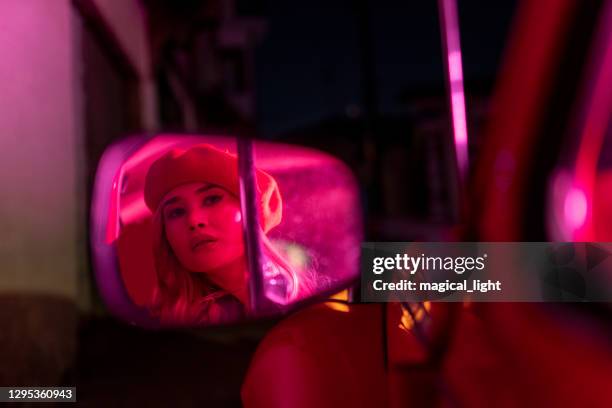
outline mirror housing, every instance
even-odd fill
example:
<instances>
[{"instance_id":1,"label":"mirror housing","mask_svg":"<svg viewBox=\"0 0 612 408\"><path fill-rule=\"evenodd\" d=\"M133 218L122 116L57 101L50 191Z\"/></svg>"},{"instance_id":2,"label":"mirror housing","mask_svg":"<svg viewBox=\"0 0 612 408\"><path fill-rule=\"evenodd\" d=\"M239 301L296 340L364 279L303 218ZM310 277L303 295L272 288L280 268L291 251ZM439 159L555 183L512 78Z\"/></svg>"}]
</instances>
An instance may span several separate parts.
<instances>
[{"instance_id":1,"label":"mirror housing","mask_svg":"<svg viewBox=\"0 0 612 408\"><path fill-rule=\"evenodd\" d=\"M260 313L247 313L248 319L281 315L347 288L358 279L360 248L363 231L358 185L348 167L332 156L312 149L262 141L253 141L253 165L269 174L275 179L282 197L282 222L269 232L266 237L303 281L308 281L308 290L286 302L275 300L267 283L275 280L266 274L265 256L260 262L261 298L278 304L271 310L257 307L252 310L267 310ZM236 138L220 136L159 134L153 137L143 136L132 136L117 142L107 148L98 166L91 206L91 222L90 235L94 272L101 297L113 315L134 325L146 328L160 328L175 325L162 322L150 313L149 306L158 281L152 247L152 213L145 204L143 194L146 174L151 164L169 150L176 147L185 148L204 143L212 145L221 150L236 154ZM250 286L253 279L253 270L247 273ZM210 322L210 324L239 323L233 321Z\"/></svg>"}]
</instances>

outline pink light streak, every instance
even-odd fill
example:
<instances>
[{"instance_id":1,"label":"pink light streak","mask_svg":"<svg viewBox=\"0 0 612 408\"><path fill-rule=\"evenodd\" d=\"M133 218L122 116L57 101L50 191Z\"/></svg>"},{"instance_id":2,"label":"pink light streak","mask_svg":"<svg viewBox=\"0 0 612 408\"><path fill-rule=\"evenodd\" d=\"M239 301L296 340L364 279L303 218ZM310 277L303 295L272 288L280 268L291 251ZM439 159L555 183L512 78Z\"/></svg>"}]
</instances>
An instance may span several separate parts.
<instances>
[{"instance_id":1,"label":"pink light streak","mask_svg":"<svg viewBox=\"0 0 612 408\"><path fill-rule=\"evenodd\" d=\"M468 169L468 140L463 82L462 62L459 33L459 27L456 4L455 0L439 0L442 33L447 65L447 77L450 94L450 101L456 157L460 175L464 180Z\"/></svg>"},{"instance_id":2,"label":"pink light streak","mask_svg":"<svg viewBox=\"0 0 612 408\"><path fill-rule=\"evenodd\" d=\"M575 184L580 186L584 201L584 215L579 224L575 226L574 239L584 241L595 239L592 211L595 187L598 174L597 165L601 152L612 110L612 57L612 3L608 1L598 23L598 31L590 53L590 60L588 72L585 76L583 88L584 97L581 104L584 108L582 115L582 125L580 131L580 144L574 170ZM575 193L569 192L567 201L571 200L571 207L576 213L565 213L566 221L570 222L579 221L569 217L582 215L582 204L577 202L578 198L570 195Z\"/></svg>"}]
</instances>

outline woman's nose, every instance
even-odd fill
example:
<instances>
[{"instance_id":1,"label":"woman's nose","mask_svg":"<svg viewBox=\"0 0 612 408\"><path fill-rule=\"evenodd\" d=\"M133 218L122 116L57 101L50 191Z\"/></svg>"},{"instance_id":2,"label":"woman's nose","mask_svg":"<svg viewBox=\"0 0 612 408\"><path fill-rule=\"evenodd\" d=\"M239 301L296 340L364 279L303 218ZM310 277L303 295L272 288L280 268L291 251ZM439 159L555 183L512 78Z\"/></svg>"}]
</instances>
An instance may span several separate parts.
<instances>
[{"instance_id":1,"label":"woman's nose","mask_svg":"<svg viewBox=\"0 0 612 408\"><path fill-rule=\"evenodd\" d=\"M196 230L196 228L204 228L204 223L200 222L196 224L192 223L191 223L189 227L191 231Z\"/></svg>"},{"instance_id":2,"label":"woman's nose","mask_svg":"<svg viewBox=\"0 0 612 408\"><path fill-rule=\"evenodd\" d=\"M193 231L194 230L199 228L203 228L205 227L207 223L205 219L205 216L199 212L192 212L190 215L188 220L189 224L189 229Z\"/></svg>"}]
</instances>

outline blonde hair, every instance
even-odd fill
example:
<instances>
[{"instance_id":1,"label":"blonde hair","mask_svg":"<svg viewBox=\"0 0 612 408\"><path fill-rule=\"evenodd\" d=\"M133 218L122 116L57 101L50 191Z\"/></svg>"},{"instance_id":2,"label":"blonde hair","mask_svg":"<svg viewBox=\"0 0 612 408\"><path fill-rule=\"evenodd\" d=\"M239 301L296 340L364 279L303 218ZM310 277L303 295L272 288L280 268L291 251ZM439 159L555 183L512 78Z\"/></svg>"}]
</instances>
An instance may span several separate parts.
<instances>
[{"instance_id":1,"label":"blonde hair","mask_svg":"<svg viewBox=\"0 0 612 408\"><path fill-rule=\"evenodd\" d=\"M220 298L230 295L227 291L217 287L203 279L195 279L194 274L185 268L176 257L166 237L162 207L160 205L153 215L152 221L153 227L153 254L157 278L157 282L149 308L152 314L158 317L162 322L174 324L191 324L222 320L224 311L218 302ZM267 261L272 263L273 269L287 279L289 286L289 293L287 297L289 301L297 299L299 295L303 295L308 286L303 279L299 279L297 274L290 264L274 247L271 241L262 231L261 236L262 248Z\"/></svg>"}]
</instances>

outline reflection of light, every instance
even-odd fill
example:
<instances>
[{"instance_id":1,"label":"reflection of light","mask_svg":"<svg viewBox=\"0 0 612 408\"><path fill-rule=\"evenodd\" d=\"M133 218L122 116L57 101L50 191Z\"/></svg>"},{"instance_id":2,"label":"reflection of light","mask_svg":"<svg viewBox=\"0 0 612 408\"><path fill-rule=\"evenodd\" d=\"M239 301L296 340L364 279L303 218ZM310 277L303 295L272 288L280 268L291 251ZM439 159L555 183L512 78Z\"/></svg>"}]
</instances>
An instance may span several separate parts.
<instances>
[{"instance_id":1,"label":"reflection of light","mask_svg":"<svg viewBox=\"0 0 612 408\"><path fill-rule=\"evenodd\" d=\"M345 289L329 297L332 299L344 301L348 301L349 294L348 293L348 289Z\"/></svg>"},{"instance_id":2,"label":"reflection of light","mask_svg":"<svg viewBox=\"0 0 612 408\"><path fill-rule=\"evenodd\" d=\"M150 216L151 212L145 203L142 195L135 197L129 197L122 200L121 220L123 224L127 224L140 221Z\"/></svg>"},{"instance_id":3,"label":"reflection of light","mask_svg":"<svg viewBox=\"0 0 612 408\"><path fill-rule=\"evenodd\" d=\"M431 302L427 301L423 303L423 307L419 307L417 311L412 310L412 304L407 307L411 307L412 315L407 308L402 305L401 309L402 313L400 320L399 328L406 331L409 331L413 329L416 323L422 321L427 315L431 308Z\"/></svg>"},{"instance_id":4,"label":"reflection of light","mask_svg":"<svg viewBox=\"0 0 612 408\"><path fill-rule=\"evenodd\" d=\"M576 229L584 225L586 219L587 209L587 200L584 191L575 187L569 190L565 198L564 205L564 215L566 224L570 226L571 228Z\"/></svg>"},{"instance_id":5,"label":"reflection of light","mask_svg":"<svg viewBox=\"0 0 612 408\"><path fill-rule=\"evenodd\" d=\"M331 309L336 311L345 313L349 312L349 305L347 304L336 302L327 302L326 305Z\"/></svg>"},{"instance_id":6,"label":"reflection of light","mask_svg":"<svg viewBox=\"0 0 612 408\"><path fill-rule=\"evenodd\" d=\"M350 309L348 304L336 302L326 302L326 306L333 310L341 312L349 312ZM348 290L346 289L331 296L330 295L330 299L338 300L343 301L348 301Z\"/></svg>"}]
</instances>

